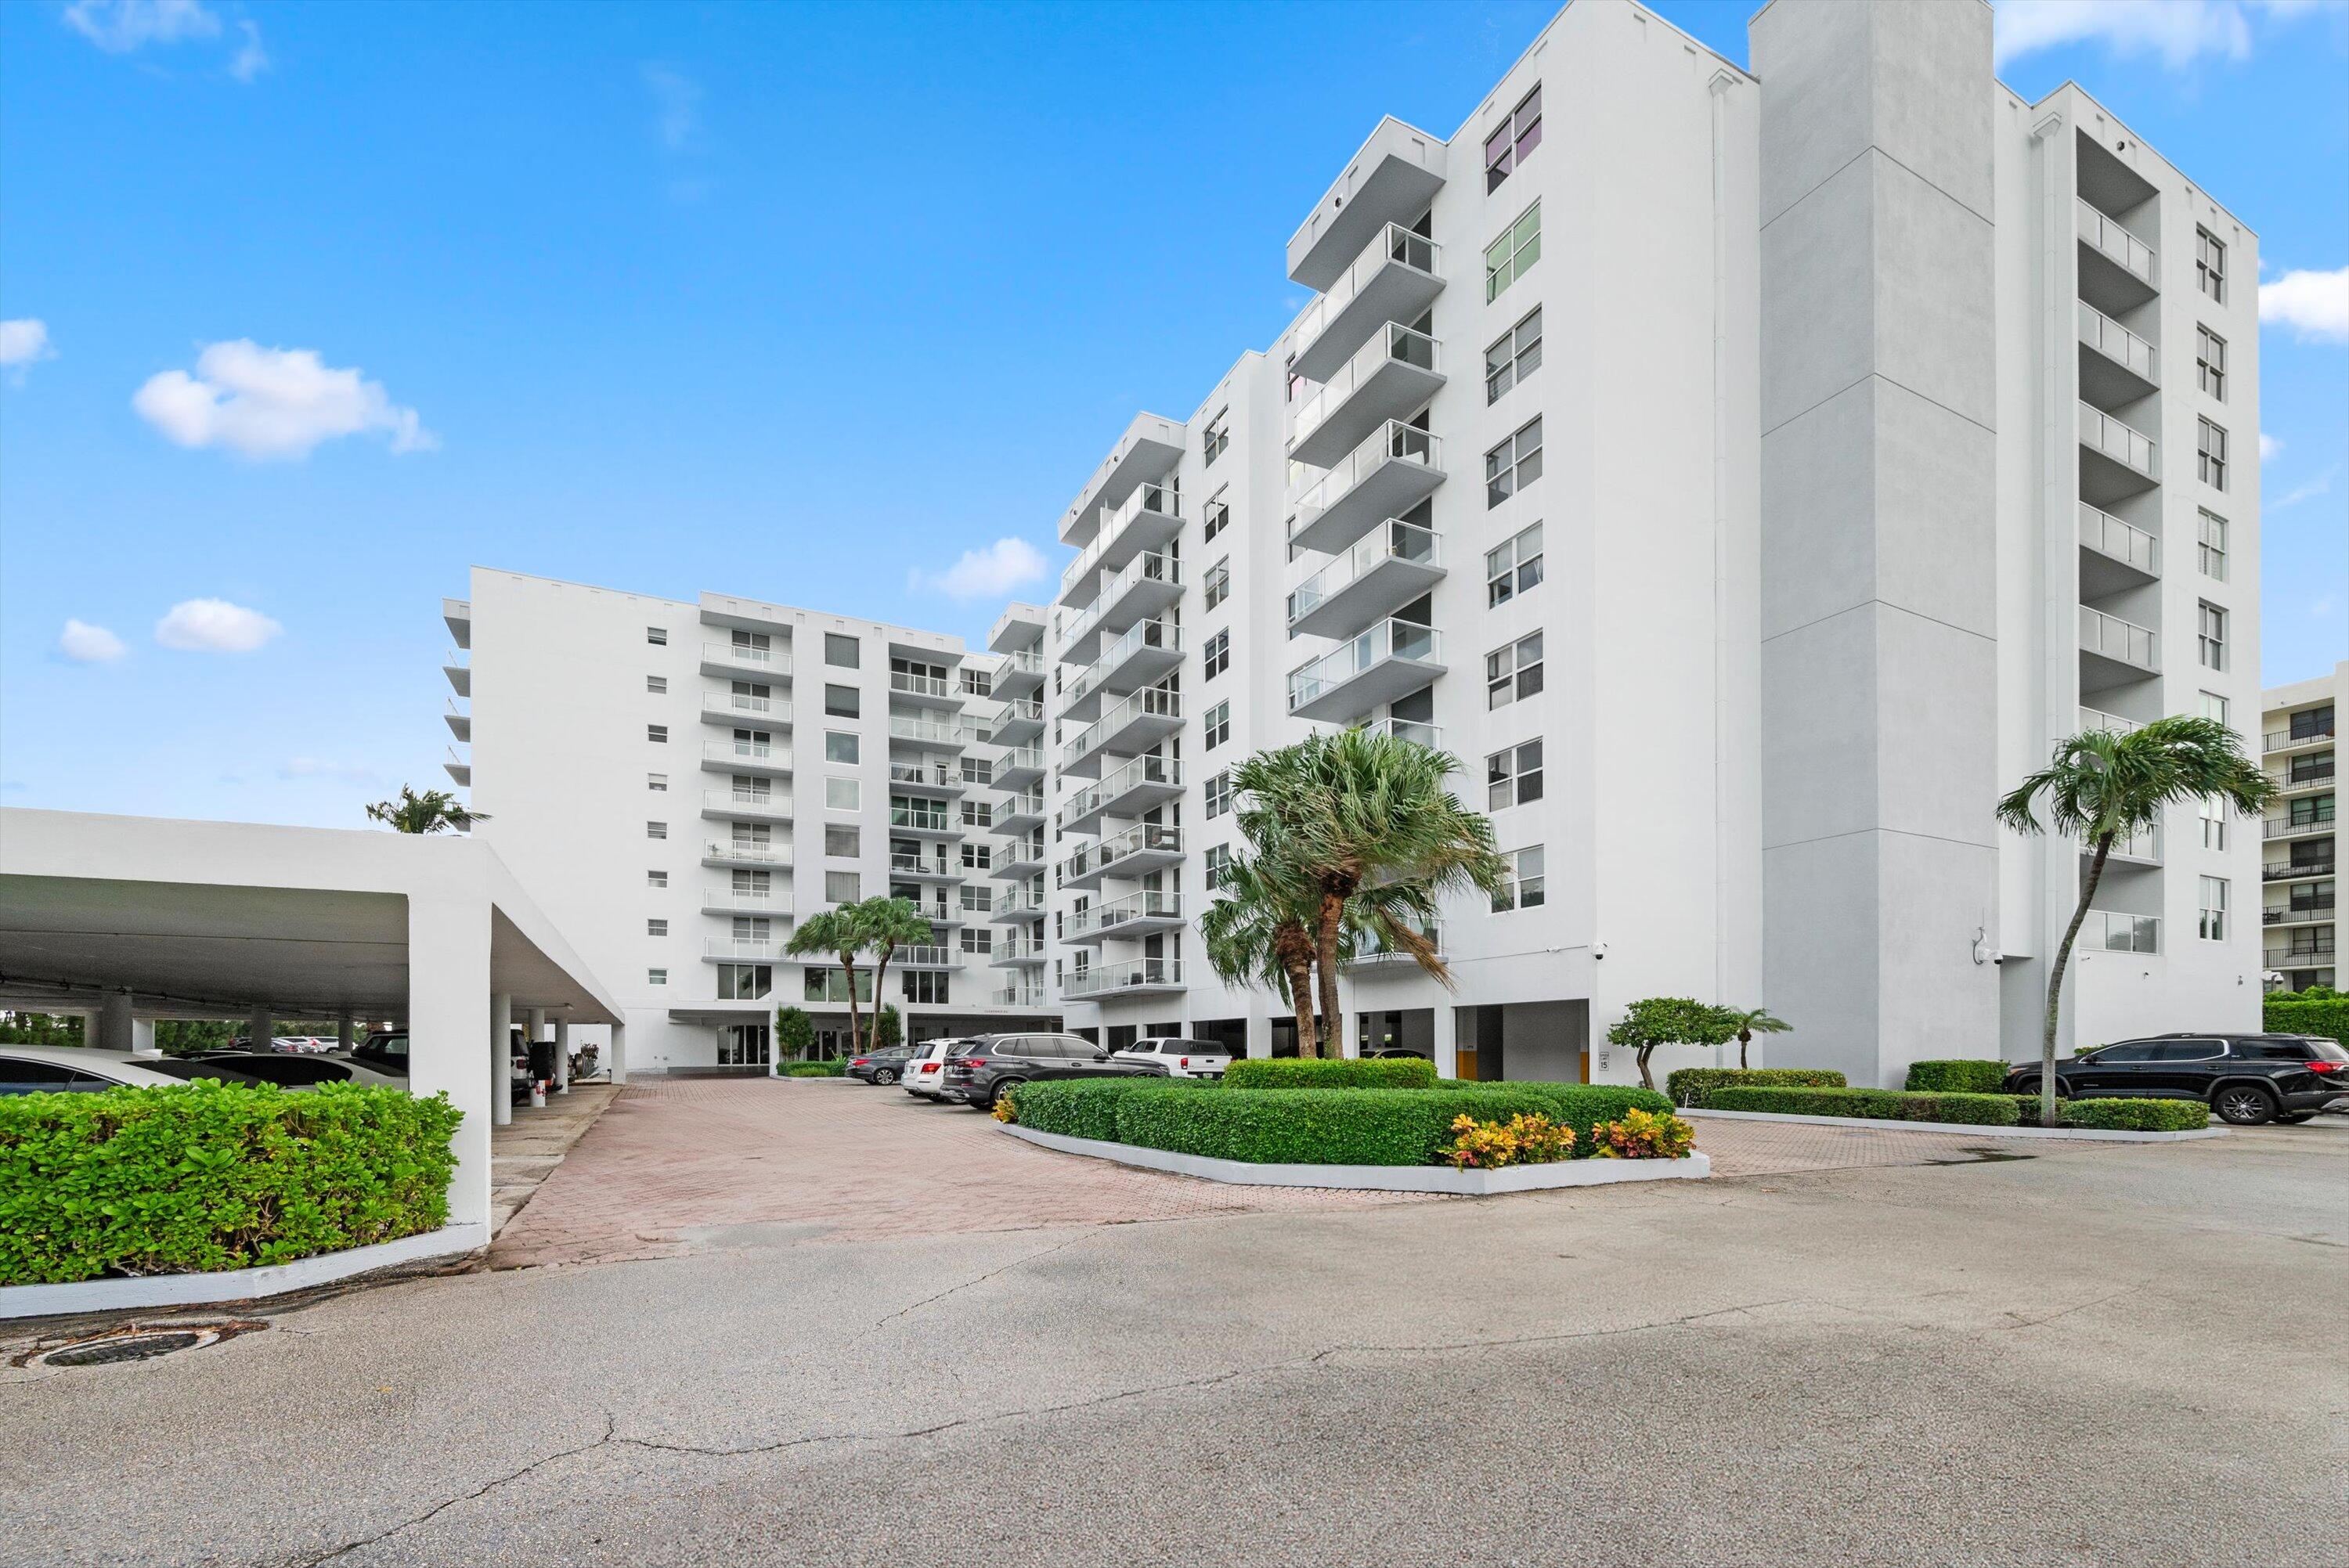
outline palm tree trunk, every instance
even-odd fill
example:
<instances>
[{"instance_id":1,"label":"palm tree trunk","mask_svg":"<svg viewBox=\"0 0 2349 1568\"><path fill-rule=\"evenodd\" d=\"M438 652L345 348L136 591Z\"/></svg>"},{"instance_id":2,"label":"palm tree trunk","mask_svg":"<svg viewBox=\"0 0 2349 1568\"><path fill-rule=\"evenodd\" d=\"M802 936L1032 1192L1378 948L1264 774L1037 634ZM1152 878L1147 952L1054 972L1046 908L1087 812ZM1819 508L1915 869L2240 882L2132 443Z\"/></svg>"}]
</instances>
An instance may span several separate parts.
<instances>
[{"instance_id":1,"label":"palm tree trunk","mask_svg":"<svg viewBox=\"0 0 2349 1568\"><path fill-rule=\"evenodd\" d=\"M854 991L854 980L855 969L852 955L843 955L841 962L845 977L847 1000L852 1020L850 1056L855 1055L859 1048L858 1042L863 1036L863 1028Z\"/></svg>"},{"instance_id":2,"label":"palm tree trunk","mask_svg":"<svg viewBox=\"0 0 2349 1568\"><path fill-rule=\"evenodd\" d=\"M1338 958L1345 906L1344 900L1334 894L1323 894L1316 936L1316 966L1319 972L1319 991L1322 1018L1323 1055L1333 1059L1344 1057L1342 1016L1338 990Z\"/></svg>"},{"instance_id":3,"label":"palm tree trunk","mask_svg":"<svg viewBox=\"0 0 2349 1568\"><path fill-rule=\"evenodd\" d=\"M2113 836L2108 833L2095 839L2090 867L2073 916L2056 952L2048 985L2043 1037L2041 1089L2041 1126L2050 1128L2057 1126L2055 1059L2061 991L2076 936L2082 927L2106 864Z\"/></svg>"},{"instance_id":4,"label":"palm tree trunk","mask_svg":"<svg viewBox=\"0 0 2349 1568\"><path fill-rule=\"evenodd\" d=\"M879 1034L883 1006L885 1000L884 986L887 965L894 951L894 944L880 948L875 967L875 1010L872 1028L871 1049L876 1051L882 1048Z\"/></svg>"},{"instance_id":5,"label":"palm tree trunk","mask_svg":"<svg viewBox=\"0 0 2349 1568\"><path fill-rule=\"evenodd\" d=\"M1298 1050L1300 1057L1310 1058L1319 1054L1315 1034L1313 1006L1312 966L1309 958L1300 956L1286 966L1288 989L1296 1024Z\"/></svg>"},{"instance_id":6,"label":"palm tree trunk","mask_svg":"<svg viewBox=\"0 0 2349 1568\"><path fill-rule=\"evenodd\" d=\"M1740 1047L1740 1057L1739 1065L1740 1070L1747 1070L1747 1050L1751 1037L1750 1029L1741 1028L1738 1037Z\"/></svg>"}]
</instances>

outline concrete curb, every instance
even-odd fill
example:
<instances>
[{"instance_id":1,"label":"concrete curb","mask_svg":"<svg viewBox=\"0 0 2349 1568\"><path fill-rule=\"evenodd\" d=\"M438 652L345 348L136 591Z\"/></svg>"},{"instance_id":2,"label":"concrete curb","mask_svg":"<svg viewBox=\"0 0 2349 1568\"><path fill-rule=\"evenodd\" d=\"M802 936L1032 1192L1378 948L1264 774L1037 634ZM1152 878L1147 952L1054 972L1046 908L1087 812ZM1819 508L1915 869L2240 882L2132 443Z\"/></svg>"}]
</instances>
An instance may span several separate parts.
<instances>
[{"instance_id":1,"label":"concrete curb","mask_svg":"<svg viewBox=\"0 0 2349 1568\"><path fill-rule=\"evenodd\" d=\"M2227 1129L2214 1127L2198 1130L2140 1131L2121 1130L1987 1126L1975 1124L1912 1121L1684 1108L1676 1112L1683 1118L1732 1119L1900 1131L1959 1133L1989 1137L2128 1142L2161 1142L2206 1140L2230 1135Z\"/></svg>"},{"instance_id":2,"label":"concrete curb","mask_svg":"<svg viewBox=\"0 0 2349 1568\"><path fill-rule=\"evenodd\" d=\"M1232 1184L1481 1195L1632 1181L1702 1179L1710 1174L1709 1158L1701 1152L1675 1161L1583 1160L1461 1171L1450 1168L1357 1165L1269 1164L1225 1160L1037 1131L1008 1123L1003 1131L1045 1149Z\"/></svg>"},{"instance_id":3,"label":"concrete curb","mask_svg":"<svg viewBox=\"0 0 2349 1568\"><path fill-rule=\"evenodd\" d=\"M0 1287L0 1320L237 1302L312 1288L385 1268L471 1253L487 1246L490 1237L487 1223L452 1224L429 1233L277 1264L216 1272Z\"/></svg>"}]
</instances>

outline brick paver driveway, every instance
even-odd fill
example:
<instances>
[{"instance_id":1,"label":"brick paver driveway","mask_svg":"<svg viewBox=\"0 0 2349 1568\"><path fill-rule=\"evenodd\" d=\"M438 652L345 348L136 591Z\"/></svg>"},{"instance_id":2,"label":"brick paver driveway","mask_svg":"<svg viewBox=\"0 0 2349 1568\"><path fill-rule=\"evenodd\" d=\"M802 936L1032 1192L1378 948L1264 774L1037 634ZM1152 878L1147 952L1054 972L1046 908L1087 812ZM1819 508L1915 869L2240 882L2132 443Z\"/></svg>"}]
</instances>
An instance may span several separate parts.
<instances>
[{"instance_id":1,"label":"brick paver driveway","mask_svg":"<svg viewBox=\"0 0 2349 1568\"><path fill-rule=\"evenodd\" d=\"M626 1088L494 1243L492 1267L660 1258L724 1244L729 1227L756 1226L779 1239L844 1241L1189 1218L1217 1213L1319 1211L1464 1201L1423 1195L1230 1186L1048 1151L1002 1134L990 1119L966 1109L915 1101L900 1090L833 1080L710 1079L636 1084ZM1877 1166L1963 1162L1993 1140L1967 1135L1705 1120L1697 1135L1722 1178ZM2043 1140L1999 1151L2038 1155L2083 1146Z\"/></svg>"}]
</instances>

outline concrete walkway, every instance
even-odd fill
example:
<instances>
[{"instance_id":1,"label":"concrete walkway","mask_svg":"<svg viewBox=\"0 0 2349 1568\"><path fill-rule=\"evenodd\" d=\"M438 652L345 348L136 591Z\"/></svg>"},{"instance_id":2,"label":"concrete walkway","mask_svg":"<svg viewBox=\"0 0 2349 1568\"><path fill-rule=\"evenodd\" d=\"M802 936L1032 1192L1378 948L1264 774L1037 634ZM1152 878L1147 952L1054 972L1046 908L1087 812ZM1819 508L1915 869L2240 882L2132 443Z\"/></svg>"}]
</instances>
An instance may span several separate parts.
<instances>
[{"instance_id":1,"label":"concrete walkway","mask_svg":"<svg viewBox=\"0 0 2349 1568\"><path fill-rule=\"evenodd\" d=\"M533 1198L564 1161L571 1150L621 1092L619 1088L606 1083L575 1085L568 1094L551 1095L543 1109L517 1105L510 1125L492 1129L492 1233L494 1238Z\"/></svg>"}]
</instances>

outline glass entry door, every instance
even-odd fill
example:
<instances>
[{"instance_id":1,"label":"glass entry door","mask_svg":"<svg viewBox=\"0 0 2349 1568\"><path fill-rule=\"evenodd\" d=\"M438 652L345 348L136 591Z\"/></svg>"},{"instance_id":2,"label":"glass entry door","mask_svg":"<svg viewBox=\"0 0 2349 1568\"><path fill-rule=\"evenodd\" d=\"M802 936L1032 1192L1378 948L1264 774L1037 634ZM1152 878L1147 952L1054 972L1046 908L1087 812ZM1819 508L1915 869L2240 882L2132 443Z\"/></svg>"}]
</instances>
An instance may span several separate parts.
<instances>
[{"instance_id":1,"label":"glass entry door","mask_svg":"<svg viewBox=\"0 0 2349 1568\"><path fill-rule=\"evenodd\" d=\"M750 1024L722 1025L719 1036L718 1061L719 1066L766 1067L771 1061L770 1026L763 1023Z\"/></svg>"}]
</instances>

